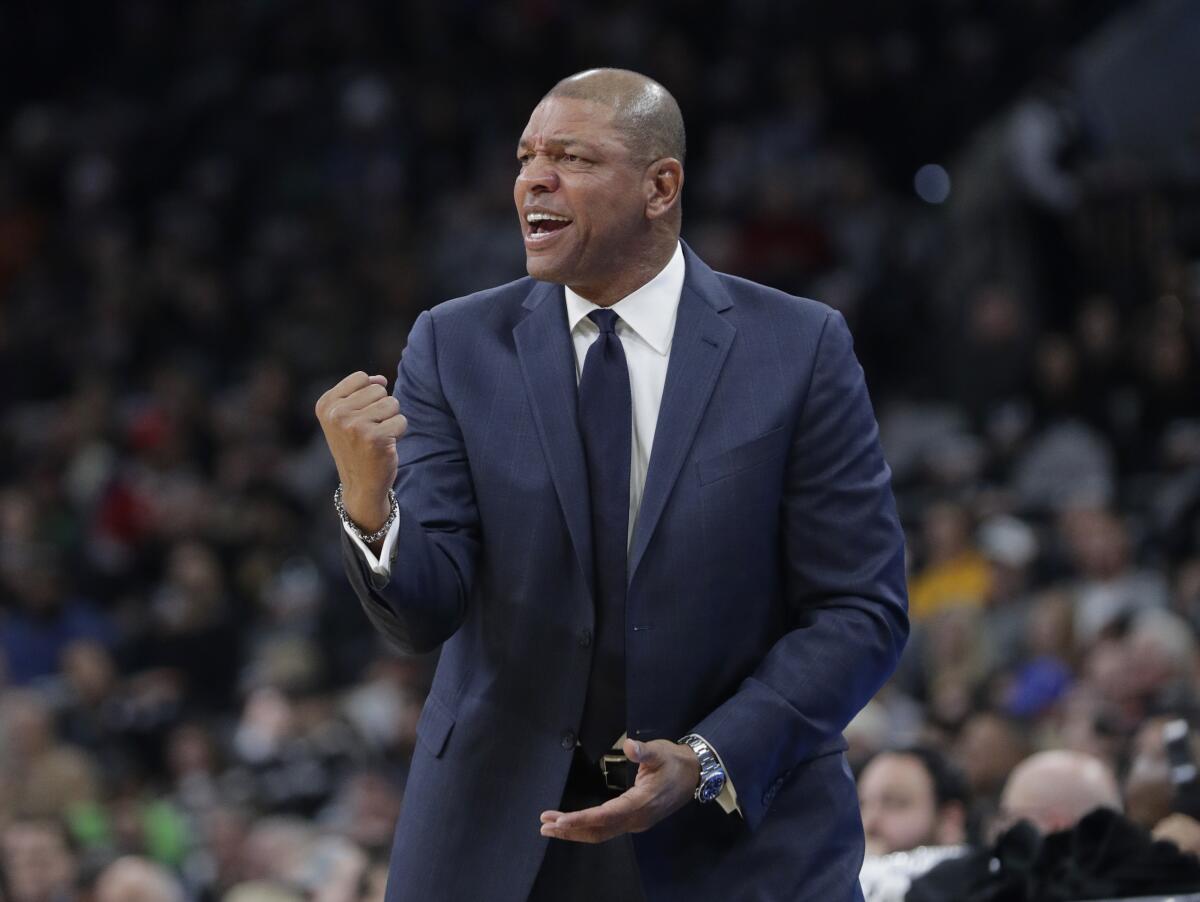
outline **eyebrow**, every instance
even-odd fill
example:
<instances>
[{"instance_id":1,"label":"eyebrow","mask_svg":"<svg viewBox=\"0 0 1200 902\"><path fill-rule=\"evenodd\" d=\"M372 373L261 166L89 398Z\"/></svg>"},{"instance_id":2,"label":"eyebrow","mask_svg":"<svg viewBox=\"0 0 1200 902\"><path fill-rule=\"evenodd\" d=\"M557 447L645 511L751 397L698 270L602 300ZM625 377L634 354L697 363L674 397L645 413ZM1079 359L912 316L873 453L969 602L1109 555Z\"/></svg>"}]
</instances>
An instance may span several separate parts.
<instances>
[{"instance_id":1,"label":"eyebrow","mask_svg":"<svg viewBox=\"0 0 1200 902\"><path fill-rule=\"evenodd\" d=\"M583 140L570 136L554 135L545 139L544 143L551 146L563 146L572 145L584 150L593 151L597 150L597 147ZM530 143L528 139L522 137L519 141L518 148L530 147Z\"/></svg>"}]
</instances>

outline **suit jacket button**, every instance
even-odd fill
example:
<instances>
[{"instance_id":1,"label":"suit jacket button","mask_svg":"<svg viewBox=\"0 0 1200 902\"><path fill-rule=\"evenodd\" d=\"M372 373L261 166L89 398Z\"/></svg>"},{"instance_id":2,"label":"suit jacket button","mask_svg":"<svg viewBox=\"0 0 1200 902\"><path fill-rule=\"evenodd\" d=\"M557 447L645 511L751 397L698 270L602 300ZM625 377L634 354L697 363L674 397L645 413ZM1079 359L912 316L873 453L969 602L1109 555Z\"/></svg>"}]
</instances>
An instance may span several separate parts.
<instances>
[{"instance_id":1,"label":"suit jacket button","mask_svg":"<svg viewBox=\"0 0 1200 902\"><path fill-rule=\"evenodd\" d=\"M576 736L574 732L570 730L566 730L563 734L560 741L561 747L565 750L573 750L576 744Z\"/></svg>"},{"instance_id":2,"label":"suit jacket button","mask_svg":"<svg viewBox=\"0 0 1200 902\"><path fill-rule=\"evenodd\" d=\"M591 647L593 635L592 630L584 628L579 634L578 639L579 646L582 648L586 648Z\"/></svg>"}]
</instances>

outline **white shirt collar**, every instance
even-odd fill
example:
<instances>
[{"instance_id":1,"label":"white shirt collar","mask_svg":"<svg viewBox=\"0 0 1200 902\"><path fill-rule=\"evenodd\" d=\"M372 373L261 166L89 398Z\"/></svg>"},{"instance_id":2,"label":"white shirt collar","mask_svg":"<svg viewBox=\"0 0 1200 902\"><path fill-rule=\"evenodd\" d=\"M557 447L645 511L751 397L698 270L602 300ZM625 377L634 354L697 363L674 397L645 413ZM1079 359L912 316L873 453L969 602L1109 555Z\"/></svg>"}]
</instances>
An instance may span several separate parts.
<instances>
[{"instance_id":1,"label":"white shirt collar","mask_svg":"<svg viewBox=\"0 0 1200 902\"><path fill-rule=\"evenodd\" d=\"M669 351L685 274L685 264L681 244L677 242L675 251L669 262L655 277L610 307L625 323L659 354L665 356ZM568 323L572 333L591 311L602 308L577 294L569 286L564 286Z\"/></svg>"}]
</instances>

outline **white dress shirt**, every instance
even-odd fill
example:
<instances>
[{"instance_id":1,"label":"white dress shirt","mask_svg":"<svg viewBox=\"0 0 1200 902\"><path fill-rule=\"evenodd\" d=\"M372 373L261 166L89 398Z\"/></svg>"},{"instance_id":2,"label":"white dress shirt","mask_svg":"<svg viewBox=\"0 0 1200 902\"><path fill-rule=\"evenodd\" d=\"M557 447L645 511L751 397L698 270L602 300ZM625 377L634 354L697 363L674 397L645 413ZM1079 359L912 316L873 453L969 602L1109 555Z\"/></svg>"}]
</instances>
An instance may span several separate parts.
<instances>
[{"instance_id":1,"label":"white dress shirt","mask_svg":"<svg viewBox=\"0 0 1200 902\"><path fill-rule=\"evenodd\" d=\"M670 350L685 273L682 249L679 245L667 265L657 276L609 308L618 315L615 330L625 354L630 380L633 419L632 426L629 515L627 540L630 545L645 486L657 420L665 383ZM599 334L599 328L587 315L602 308L565 287L566 312L575 352L577 384L581 376L588 350Z\"/></svg>"},{"instance_id":2,"label":"white dress shirt","mask_svg":"<svg viewBox=\"0 0 1200 902\"><path fill-rule=\"evenodd\" d=\"M666 378L670 351L685 274L685 263L681 245L677 245L669 262L656 276L609 308L619 316L615 328L625 354L630 380L632 407L632 427L629 512L627 544L631 542L645 486L654 436ZM565 286L566 314L576 358L577 385L580 379L589 347L599 334L599 329L587 314L602 308ZM347 531L372 571L386 584L394 557L399 524L395 521L385 538L378 559L348 526ZM729 779L716 800L727 813L737 809L736 794Z\"/></svg>"}]
</instances>

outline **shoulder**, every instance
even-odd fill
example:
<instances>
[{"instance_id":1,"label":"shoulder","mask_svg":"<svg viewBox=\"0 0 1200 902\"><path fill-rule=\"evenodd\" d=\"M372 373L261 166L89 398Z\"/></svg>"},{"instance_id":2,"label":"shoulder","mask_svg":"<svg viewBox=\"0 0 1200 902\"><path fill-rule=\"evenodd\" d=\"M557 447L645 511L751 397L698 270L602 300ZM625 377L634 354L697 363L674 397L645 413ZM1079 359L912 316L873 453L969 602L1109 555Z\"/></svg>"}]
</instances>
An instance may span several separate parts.
<instances>
[{"instance_id":1,"label":"shoulder","mask_svg":"<svg viewBox=\"0 0 1200 902\"><path fill-rule=\"evenodd\" d=\"M527 276L511 282L441 302L427 311L430 317L440 326L444 323L450 324L460 320L471 320L477 322L482 318L489 319L496 317L514 316L537 283L533 278Z\"/></svg>"},{"instance_id":2,"label":"shoulder","mask_svg":"<svg viewBox=\"0 0 1200 902\"><path fill-rule=\"evenodd\" d=\"M829 319L842 319L831 307L813 299L794 295L741 277L713 270L689 247L684 243L685 258L689 268L685 284L707 296L717 309L732 315L732 320L739 325L763 324L798 328L805 332L820 331ZM732 310L725 309L731 304Z\"/></svg>"},{"instance_id":3,"label":"shoulder","mask_svg":"<svg viewBox=\"0 0 1200 902\"><path fill-rule=\"evenodd\" d=\"M792 295L780 290L736 276L723 273L714 273L733 301L741 317L750 316L762 318L765 322L786 323L820 329L831 319L841 320L841 315L833 308L823 302L802 296Z\"/></svg>"},{"instance_id":4,"label":"shoulder","mask_svg":"<svg viewBox=\"0 0 1200 902\"><path fill-rule=\"evenodd\" d=\"M522 305L536 285L541 284L526 276L511 282L441 302L423 311L418 315L409 332L408 347L418 344L437 348L439 354L457 349L469 354L488 336L500 335L510 331L523 315Z\"/></svg>"},{"instance_id":5,"label":"shoulder","mask_svg":"<svg viewBox=\"0 0 1200 902\"><path fill-rule=\"evenodd\" d=\"M795 295L733 275L714 272L713 276L733 305L722 313L737 330L742 348L757 357L769 352L781 360L789 360L801 371L806 371L824 349L852 347L853 341L844 318L835 308L815 299Z\"/></svg>"}]
</instances>

